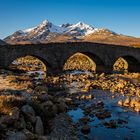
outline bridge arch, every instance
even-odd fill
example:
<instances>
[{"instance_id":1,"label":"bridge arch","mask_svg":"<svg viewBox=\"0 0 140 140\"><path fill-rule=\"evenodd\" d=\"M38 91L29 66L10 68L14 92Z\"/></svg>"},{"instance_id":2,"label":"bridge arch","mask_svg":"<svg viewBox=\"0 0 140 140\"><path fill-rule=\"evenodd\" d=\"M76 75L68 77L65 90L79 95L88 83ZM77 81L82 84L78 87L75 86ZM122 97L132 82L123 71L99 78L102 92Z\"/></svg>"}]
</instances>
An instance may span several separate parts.
<instances>
[{"instance_id":1,"label":"bridge arch","mask_svg":"<svg viewBox=\"0 0 140 140\"><path fill-rule=\"evenodd\" d=\"M136 57L129 55L121 55L123 56L119 56L118 59L117 57L114 63L115 65L115 62L121 58L121 60L122 58L124 62L125 60L124 64L125 62L127 70L129 72L140 72L140 63L137 59ZM127 63L128 64L126 64L126 63Z\"/></svg>"},{"instance_id":2,"label":"bridge arch","mask_svg":"<svg viewBox=\"0 0 140 140\"><path fill-rule=\"evenodd\" d=\"M90 52L75 52L73 53L68 55L64 62L63 67L64 65L63 69L65 70L65 67L67 63L68 63L70 59L77 55L82 55L80 56L86 57L91 64L92 65L94 66L89 68L91 69L86 68L88 69L85 68L84 70L88 70L95 71L98 73L104 72L105 68L105 64L104 63L99 56L96 55ZM80 62L79 63L80 65ZM71 64L72 66L72 63Z\"/></svg>"},{"instance_id":3,"label":"bridge arch","mask_svg":"<svg viewBox=\"0 0 140 140\"><path fill-rule=\"evenodd\" d=\"M9 67L13 64L12 63L19 59L24 58L26 59L26 57L31 57L41 62L44 68L43 70L46 74L50 74L51 73L51 69L52 67L48 61L44 58L37 55L28 54L26 55L20 55L12 57L8 63L8 67ZM36 64L38 63L36 62L35 62Z\"/></svg>"}]
</instances>

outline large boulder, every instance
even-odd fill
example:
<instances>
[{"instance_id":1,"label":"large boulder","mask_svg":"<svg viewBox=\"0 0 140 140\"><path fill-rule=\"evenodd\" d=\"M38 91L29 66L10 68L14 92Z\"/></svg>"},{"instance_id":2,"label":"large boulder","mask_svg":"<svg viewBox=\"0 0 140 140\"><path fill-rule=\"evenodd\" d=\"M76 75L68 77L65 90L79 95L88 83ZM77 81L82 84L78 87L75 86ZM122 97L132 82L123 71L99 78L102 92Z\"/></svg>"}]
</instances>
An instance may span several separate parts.
<instances>
[{"instance_id":1,"label":"large boulder","mask_svg":"<svg viewBox=\"0 0 140 140\"><path fill-rule=\"evenodd\" d=\"M43 135L44 134L44 130L43 123L40 117L38 115L36 118L35 131L35 133L39 135Z\"/></svg>"},{"instance_id":2,"label":"large boulder","mask_svg":"<svg viewBox=\"0 0 140 140\"><path fill-rule=\"evenodd\" d=\"M60 102L57 106L58 107L58 111L59 113L66 112L67 108L66 104L64 102Z\"/></svg>"},{"instance_id":3,"label":"large boulder","mask_svg":"<svg viewBox=\"0 0 140 140\"><path fill-rule=\"evenodd\" d=\"M128 97L127 97L124 102L123 105L127 107L129 107L131 99Z\"/></svg>"},{"instance_id":4,"label":"large boulder","mask_svg":"<svg viewBox=\"0 0 140 140\"><path fill-rule=\"evenodd\" d=\"M25 134L21 132L17 132L9 134L9 137L8 135L7 140L27 140L27 138Z\"/></svg>"},{"instance_id":5,"label":"large boulder","mask_svg":"<svg viewBox=\"0 0 140 140\"><path fill-rule=\"evenodd\" d=\"M88 125L86 125L82 127L81 130L82 133L86 134L90 133L90 126Z\"/></svg>"},{"instance_id":6,"label":"large boulder","mask_svg":"<svg viewBox=\"0 0 140 140\"><path fill-rule=\"evenodd\" d=\"M37 86L34 90L35 93L41 95L41 94L45 94L48 93L48 88L44 86Z\"/></svg>"},{"instance_id":7,"label":"large boulder","mask_svg":"<svg viewBox=\"0 0 140 140\"><path fill-rule=\"evenodd\" d=\"M55 109L54 105L52 101L49 101L45 102L40 105L42 110L45 115L45 116L47 119L50 118L54 117L56 113L56 107Z\"/></svg>"},{"instance_id":8,"label":"large boulder","mask_svg":"<svg viewBox=\"0 0 140 140\"><path fill-rule=\"evenodd\" d=\"M29 105L25 105L21 108L21 112L22 110L24 117L25 115L25 120L26 120L32 123L35 123L36 119L35 112L33 108Z\"/></svg>"}]
</instances>

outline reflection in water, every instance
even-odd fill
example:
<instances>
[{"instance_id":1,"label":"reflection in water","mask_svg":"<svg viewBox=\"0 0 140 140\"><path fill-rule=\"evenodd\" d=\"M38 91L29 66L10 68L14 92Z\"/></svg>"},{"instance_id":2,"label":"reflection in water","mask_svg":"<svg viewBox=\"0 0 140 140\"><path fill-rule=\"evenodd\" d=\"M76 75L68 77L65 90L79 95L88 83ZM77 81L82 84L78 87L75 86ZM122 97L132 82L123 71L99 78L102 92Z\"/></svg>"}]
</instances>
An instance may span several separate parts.
<instances>
[{"instance_id":1,"label":"reflection in water","mask_svg":"<svg viewBox=\"0 0 140 140\"><path fill-rule=\"evenodd\" d=\"M80 137L81 140L86 140L87 138L90 140L94 139L101 140L107 139L108 140L123 140L129 138L127 139L139 140L140 136L140 114L135 113L130 110L126 108L121 108L117 105L117 101L122 97L117 94L116 94L114 98L112 100L112 93L106 92L99 90L94 90L91 92L94 96L94 99L88 102L81 102L82 106L84 106L84 108L82 107L83 108L80 107L75 110L71 110L67 113L71 116L72 116L74 122L78 123L80 118L87 117L91 118L90 119L90 121L88 123L91 129L90 133L86 135L86 136L82 134L80 130L82 126L83 125L79 125L79 129ZM103 107L111 112L111 116L110 118L106 118L102 120L99 119L95 116L85 115L84 112L85 108L97 102L100 101L104 102L105 106ZM106 128L104 125L105 122L109 122L111 120L123 120L127 122L129 123L127 123L121 124L121 123L116 126L116 128ZM94 108L91 110L93 111L96 109Z\"/></svg>"}]
</instances>

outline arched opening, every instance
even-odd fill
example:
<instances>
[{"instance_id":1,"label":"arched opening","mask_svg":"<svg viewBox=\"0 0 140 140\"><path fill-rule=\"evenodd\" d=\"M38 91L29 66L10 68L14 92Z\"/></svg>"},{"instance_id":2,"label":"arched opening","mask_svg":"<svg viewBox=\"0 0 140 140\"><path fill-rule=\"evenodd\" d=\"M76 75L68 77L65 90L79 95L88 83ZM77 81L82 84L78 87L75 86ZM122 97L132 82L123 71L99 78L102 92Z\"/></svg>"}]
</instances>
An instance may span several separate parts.
<instances>
[{"instance_id":1,"label":"arched opening","mask_svg":"<svg viewBox=\"0 0 140 140\"><path fill-rule=\"evenodd\" d=\"M119 57L115 63L114 63L113 67L113 71L116 72L123 73L128 72L128 63L124 58L120 57L120 59Z\"/></svg>"},{"instance_id":2,"label":"arched opening","mask_svg":"<svg viewBox=\"0 0 140 140\"><path fill-rule=\"evenodd\" d=\"M131 56L121 56L123 57L119 57L116 62L115 62L113 66L113 70L119 72L124 72L122 73L127 72L139 72L140 70L140 64L137 59Z\"/></svg>"},{"instance_id":3,"label":"arched opening","mask_svg":"<svg viewBox=\"0 0 140 140\"><path fill-rule=\"evenodd\" d=\"M97 56L93 54L89 53L77 52L79 53L76 53L67 59L67 60L64 65L64 70L82 70L86 71L85 70L87 71L100 72L104 70L104 65L100 58Z\"/></svg>"},{"instance_id":4,"label":"arched opening","mask_svg":"<svg viewBox=\"0 0 140 140\"><path fill-rule=\"evenodd\" d=\"M26 55L28 56L19 57L12 62L10 66L11 69L16 70L22 71L26 74L28 74L34 76L35 78L39 77L37 78L44 79L46 76L47 68L48 64L41 58L34 56Z\"/></svg>"}]
</instances>

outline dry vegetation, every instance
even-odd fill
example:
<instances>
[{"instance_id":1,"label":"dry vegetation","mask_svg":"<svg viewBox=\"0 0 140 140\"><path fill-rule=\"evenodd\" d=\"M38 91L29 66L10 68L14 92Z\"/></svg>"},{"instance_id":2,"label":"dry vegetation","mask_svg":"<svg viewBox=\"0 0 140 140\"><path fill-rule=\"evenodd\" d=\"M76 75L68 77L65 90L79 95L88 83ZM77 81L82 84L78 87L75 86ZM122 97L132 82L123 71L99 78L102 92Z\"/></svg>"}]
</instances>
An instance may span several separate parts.
<instances>
[{"instance_id":1,"label":"dry vegetation","mask_svg":"<svg viewBox=\"0 0 140 140\"><path fill-rule=\"evenodd\" d=\"M113 67L113 70L116 71L123 71L127 72L128 68L128 64L127 61L122 58L119 58L115 63Z\"/></svg>"},{"instance_id":2,"label":"dry vegetation","mask_svg":"<svg viewBox=\"0 0 140 140\"><path fill-rule=\"evenodd\" d=\"M25 56L27 57L23 57L19 58L12 63L11 68L14 68L27 71L41 71L39 70L43 71L46 71L46 66L42 63L44 62L42 62L38 59L34 57L30 56Z\"/></svg>"},{"instance_id":3,"label":"dry vegetation","mask_svg":"<svg viewBox=\"0 0 140 140\"><path fill-rule=\"evenodd\" d=\"M26 100L22 97L15 95L6 95L6 92L1 93L3 92L1 92L0 101L0 116L2 114L7 115L11 115L12 109L17 106L21 106L19 105L24 101ZM8 91L7 93L9 94Z\"/></svg>"},{"instance_id":4,"label":"dry vegetation","mask_svg":"<svg viewBox=\"0 0 140 140\"><path fill-rule=\"evenodd\" d=\"M140 45L140 38L130 37L132 36L117 35L115 33L115 35L108 31L103 31L95 34L91 34L87 36L83 37L83 41L87 41L100 43L111 44L121 45L128 46L138 47L139 49Z\"/></svg>"},{"instance_id":5,"label":"dry vegetation","mask_svg":"<svg viewBox=\"0 0 140 140\"><path fill-rule=\"evenodd\" d=\"M80 53L76 53L76 54L69 58L65 64L64 66L64 70L88 70L95 71L96 67L96 65L91 59L90 57L89 59L89 57L85 55Z\"/></svg>"},{"instance_id":6,"label":"dry vegetation","mask_svg":"<svg viewBox=\"0 0 140 140\"><path fill-rule=\"evenodd\" d=\"M27 90L31 85L32 87L32 78L30 76L24 75L20 76L22 75L11 75L3 76L5 75L0 75L0 86L1 84L0 89L0 91L2 91L6 89L15 90Z\"/></svg>"}]
</instances>

